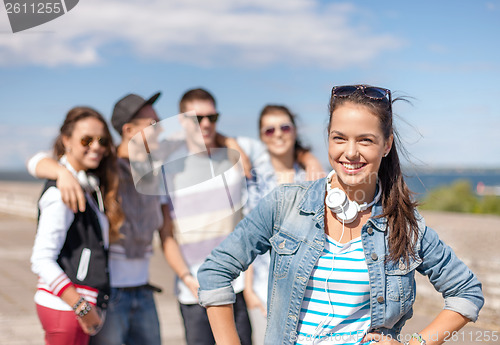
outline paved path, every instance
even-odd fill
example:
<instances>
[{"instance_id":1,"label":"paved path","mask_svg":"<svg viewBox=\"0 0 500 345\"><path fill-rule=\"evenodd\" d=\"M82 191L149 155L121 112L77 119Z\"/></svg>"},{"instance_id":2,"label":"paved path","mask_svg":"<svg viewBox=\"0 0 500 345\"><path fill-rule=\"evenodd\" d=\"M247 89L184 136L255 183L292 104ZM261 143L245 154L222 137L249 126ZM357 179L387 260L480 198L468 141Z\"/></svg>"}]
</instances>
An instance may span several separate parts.
<instances>
[{"instance_id":1,"label":"paved path","mask_svg":"<svg viewBox=\"0 0 500 345\"><path fill-rule=\"evenodd\" d=\"M35 221L24 217L12 216L0 213L0 345L20 345L43 344L43 333L35 312L33 300L37 278L30 272L29 261L35 230ZM500 231L500 226L490 230L487 225L484 217L476 218L462 218L455 215L442 216L442 214L425 214L429 224L434 227L443 226L441 235L458 252L472 253L467 258L470 264L481 268L487 263L498 263L498 242L483 244L478 234L482 234L479 228L486 226L485 231ZM162 256L161 251L157 249L151 265L151 281L164 289L163 293L156 296L160 314L163 345L184 344L183 329L176 301L172 293L173 287L173 275ZM484 320L488 322L479 323L480 329L475 325L468 326L452 339L450 344L500 344L500 340L494 341L486 341L494 334L500 338L500 324L498 317ZM435 313L441 306L438 302L426 303L427 295L419 295L415 315L404 329L404 333L410 333L420 329L430 321L429 312ZM461 236L456 236L456 227L471 226L469 239L463 240ZM480 278L497 277L500 272L497 266L490 266L489 275L481 274ZM488 289L498 288L498 284L493 284L495 278L488 281ZM425 281L419 280L419 291L426 291ZM500 225L500 217L492 219ZM498 237L491 237L496 241Z\"/></svg>"}]
</instances>

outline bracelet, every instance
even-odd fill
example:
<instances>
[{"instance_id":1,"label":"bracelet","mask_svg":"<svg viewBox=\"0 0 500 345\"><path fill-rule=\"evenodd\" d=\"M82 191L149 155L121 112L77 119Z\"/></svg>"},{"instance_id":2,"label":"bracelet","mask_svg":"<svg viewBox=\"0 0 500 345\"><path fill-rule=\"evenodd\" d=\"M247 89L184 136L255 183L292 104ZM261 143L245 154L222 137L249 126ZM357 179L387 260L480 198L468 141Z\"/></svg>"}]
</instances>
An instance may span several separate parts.
<instances>
[{"instance_id":1,"label":"bracelet","mask_svg":"<svg viewBox=\"0 0 500 345\"><path fill-rule=\"evenodd\" d=\"M190 271L186 272L179 277L181 281L183 281L185 277L193 275L189 272Z\"/></svg>"},{"instance_id":2,"label":"bracelet","mask_svg":"<svg viewBox=\"0 0 500 345\"><path fill-rule=\"evenodd\" d=\"M77 317L78 319L83 317L89 313L91 311L92 307L90 303L86 302L85 303L82 309L77 313Z\"/></svg>"},{"instance_id":3,"label":"bracelet","mask_svg":"<svg viewBox=\"0 0 500 345\"><path fill-rule=\"evenodd\" d=\"M411 336L412 339L417 339L415 340L419 341L420 345L426 345L426 342L421 335L417 333L413 333ZM405 342L404 345L409 345L409 342Z\"/></svg>"},{"instance_id":4,"label":"bracelet","mask_svg":"<svg viewBox=\"0 0 500 345\"><path fill-rule=\"evenodd\" d=\"M81 305L81 303L85 301L84 297L81 296L79 300L72 306L74 307L72 307L74 312L76 312L77 308Z\"/></svg>"}]
</instances>

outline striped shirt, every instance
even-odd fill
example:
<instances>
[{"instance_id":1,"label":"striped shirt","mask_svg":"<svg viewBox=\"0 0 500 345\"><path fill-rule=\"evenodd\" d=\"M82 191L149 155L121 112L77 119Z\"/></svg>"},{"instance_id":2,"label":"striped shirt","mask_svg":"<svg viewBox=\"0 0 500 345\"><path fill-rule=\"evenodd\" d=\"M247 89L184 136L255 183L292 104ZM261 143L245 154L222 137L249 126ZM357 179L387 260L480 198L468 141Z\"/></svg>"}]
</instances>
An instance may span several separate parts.
<instances>
[{"instance_id":1,"label":"striped shirt","mask_svg":"<svg viewBox=\"0 0 500 345\"><path fill-rule=\"evenodd\" d=\"M191 273L195 278L199 268L209 254L231 233L242 218L242 207L245 201L243 194L246 185L246 181L238 166L232 161L231 152L226 149L212 149L209 156L204 152L193 154L187 151L187 147L182 147L176 154L180 157L174 156L166 169L166 180L172 207L171 213L174 226L174 234L180 248L183 257ZM198 299L181 280L177 278L177 285L176 294L180 303L185 304L198 304ZM236 293L243 291L244 287L244 273L232 283Z\"/></svg>"},{"instance_id":2,"label":"striped shirt","mask_svg":"<svg viewBox=\"0 0 500 345\"><path fill-rule=\"evenodd\" d=\"M346 345L359 344L371 324L369 299L370 295L370 287L367 266L365 261L361 238L356 238L345 244L339 243L325 234L326 240L326 246L311 274L301 307L296 344L342 344Z\"/></svg>"}]
</instances>

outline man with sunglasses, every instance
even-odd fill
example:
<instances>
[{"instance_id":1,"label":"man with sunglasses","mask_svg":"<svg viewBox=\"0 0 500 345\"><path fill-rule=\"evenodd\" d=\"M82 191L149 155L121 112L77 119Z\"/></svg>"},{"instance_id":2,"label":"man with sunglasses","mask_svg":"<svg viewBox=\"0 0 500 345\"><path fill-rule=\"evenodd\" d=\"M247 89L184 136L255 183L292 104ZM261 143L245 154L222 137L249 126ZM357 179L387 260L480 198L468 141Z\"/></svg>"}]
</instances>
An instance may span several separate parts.
<instances>
[{"instance_id":1,"label":"man with sunglasses","mask_svg":"<svg viewBox=\"0 0 500 345\"><path fill-rule=\"evenodd\" d=\"M172 215L175 233L169 234L170 240L178 250L166 250L165 257L179 278L177 282L177 295L184 323L186 340L188 345L196 344L211 345L215 343L205 309L198 304L197 290L199 286L196 276L199 267L210 253L227 235L231 233L243 215L242 209L233 210L232 214L223 219L214 220L230 205L237 204L232 194L227 196L216 190L206 190L201 184L199 188L192 188L188 191L182 189L181 193L170 192L173 211ZM220 116L217 110L215 98L206 90L200 88L188 90L182 97L179 104L179 120L185 132L185 148L180 148L181 156L187 157L178 165L180 172L173 179L178 181L172 185L188 185L192 187L199 181L206 180L199 175L204 167L204 157L209 157L211 169L219 174L229 170L232 164L229 150L226 157L220 147L229 145L218 137L216 128ZM245 301L243 296L244 284L243 276L241 275L232 282L236 297L234 311L236 326L241 344L251 344L251 327ZM269 155L265 146L260 141L248 138L239 137L231 147L244 152L249 159L251 166L262 171L273 171ZM237 185L237 179L229 179L230 174L222 174L227 177L223 184L229 189ZM309 158L314 171L323 170L315 157L306 157L305 162ZM239 187L241 196L248 192L240 183ZM186 224L194 225L186 230Z\"/></svg>"},{"instance_id":2,"label":"man with sunglasses","mask_svg":"<svg viewBox=\"0 0 500 345\"><path fill-rule=\"evenodd\" d=\"M205 309L198 304L197 291L199 286L196 277L197 269L213 249L231 232L242 217L242 209L235 206L232 210L228 207L228 200L236 205L240 204L237 195L244 193L241 183L242 175L236 176L229 172L234 165L230 151L223 148L226 144L217 133L217 125L219 118L214 97L205 89L193 89L187 91L182 97L179 104L179 120L184 132L184 143L172 156L178 157L177 165L164 165L172 184L168 184L174 226L165 241L171 245L165 250L165 257L178 277L176 292L184 325L187 345L200 344L214 345L215 343ZM236 323L242 344L251 344L251 326L242 292L244 288L243 275L233 282L236 294L235 315ZM237 192L226 194L227 190L211 183L224 173L227 188ZM207 163L209 164L217 176L212 176ZM265 147L260 153L265 154Z\"/></svg>"},{"instance_id":3,"label":"man with sunglasses","mask_svg":"<svg viewBox=\"0 0 500 345\"><path fill-rule=\"evenodd\" d=\"M119 100L114 107L111 122L116 131L121 135L121 142L117 148L119 178L120 176L118 193L121 199L121 206L126 217L120 229L121 237L119 241L110 244L108 261L110 277L111 295L104 324L99 333L90 339L90 344L109 345L133 344L142 345L161 345L159 321L152 291L162 291L149 284L149 266L152 253L152 243L154 232L159 231L161 240L165 239L165 228L171 226L169 207L161 204L160 196L141 194L135 187L129 160L129 142L139 132L148 133L146 139L152 150L157 146L158 130L144 130L148 127L155 126L159 119L153 105L161 94L157 93L147 100L136 94L129 94ZM79 184L67 171L51 158L39 154L31 159L28 166L33 176L56 179L61 188L61 192L66 194L66 201L75 212L78 205L81 212L86 204L80 200L83 194ZM84 138L80 142L86 147L96 140L100 142L101 138Z\"/></svg>"}]
</instances>

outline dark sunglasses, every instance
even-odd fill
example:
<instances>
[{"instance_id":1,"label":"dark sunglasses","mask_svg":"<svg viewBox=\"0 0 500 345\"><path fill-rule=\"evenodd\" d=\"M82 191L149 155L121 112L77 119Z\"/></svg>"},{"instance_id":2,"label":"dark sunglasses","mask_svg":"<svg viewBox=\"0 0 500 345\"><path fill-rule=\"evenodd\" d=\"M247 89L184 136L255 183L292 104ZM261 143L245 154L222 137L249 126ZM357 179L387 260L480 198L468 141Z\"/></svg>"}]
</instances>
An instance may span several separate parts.
<instances>
[{"instance_id":1,"label":"dark sunglasses","mask_svg":"<svg viewBox=\"0 0 500 345\"><path fill-rule=\"evenodd\" d=\"M195 116L183 115L188 118L189 118L195 123L201 124L201 123L205 117L211 122L209 123L214 123L218 120L219 114L220 113L216 113L214 114L207 115L201 116Z\"/></svg>"},{"instance_id":2,"label":"dark sunglasses","mask_svg":"<svg viewBox=\"0 0 500 345\"><path fill-rule=\"evenodd\" d=\"M109 139L108 138L94 137L89 136L85 136L83 137L82 137L80 142L82 146L86 147L84 146L90 147L94 141L97 141L101 147L107 147L109 143Z\"/></svg>"},{"instance_id":3,"label":"dark sunglasses","mask_svg":"<svg viewBox=\"0 0 500 345\"><path fill-rule=\"evenodd\" d=\"M381 100L387 98L390 104L392 102L391 91L388 89L377 87L365 85L346 85L342 86L334 86L332 89L332 97L346 97L350 96L359 90L361 90L365 96L372 99Z\"/></svg>"},{"instance_id":4,"label":"dark sunglasses","mask_svg":"<svg viewBox=\"0 0 500 345\"><path fill-rule=\"evenodd\" d=\"M286 134L286 133L290 133L294 127L293 124L289 123L286 123L284 124L279 125L280 131ZM261 130L261 132L266 136L273 136L276 131L277 127L266 127Z\"/></svg>"}]
</instances>

